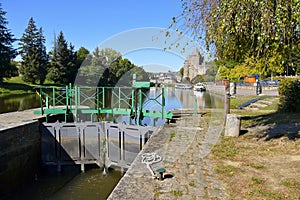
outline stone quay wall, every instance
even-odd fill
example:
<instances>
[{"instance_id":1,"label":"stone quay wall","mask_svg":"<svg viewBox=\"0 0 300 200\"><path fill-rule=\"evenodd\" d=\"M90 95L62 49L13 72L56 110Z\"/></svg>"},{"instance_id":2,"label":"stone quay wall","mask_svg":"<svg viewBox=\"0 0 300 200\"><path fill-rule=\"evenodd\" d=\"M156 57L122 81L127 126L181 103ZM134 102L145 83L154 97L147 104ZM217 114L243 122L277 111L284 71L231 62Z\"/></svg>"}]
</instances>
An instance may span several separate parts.
<instances>
[{"instance_id":1,"label":"stone quay wall","mask_svg":"<svg viewBox=\"0 0 300 200\"><path fill-rule=\"evenodd\" d=\"M24 181L29 179L34 180L34 179L39 168L40 160L40 141L39 120L34 120L18 124L18 125L0 129L0 197L11 191Z\"/></svg>"}]
</instances>

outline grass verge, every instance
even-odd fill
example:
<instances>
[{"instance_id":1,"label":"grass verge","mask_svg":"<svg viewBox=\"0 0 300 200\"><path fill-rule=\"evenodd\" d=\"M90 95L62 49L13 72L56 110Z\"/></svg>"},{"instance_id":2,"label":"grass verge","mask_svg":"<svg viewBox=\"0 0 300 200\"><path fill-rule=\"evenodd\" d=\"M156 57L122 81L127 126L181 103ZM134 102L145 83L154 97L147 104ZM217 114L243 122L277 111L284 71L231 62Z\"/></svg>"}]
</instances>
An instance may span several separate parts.
<instances>
[{"instance_id":1,"label":"grass verge","mask_svg":"<svg viewBox=\"0 0 300 200\"><path fill-rule=\"evenodd\" d=\"M275 110L269 109L259 108L254 110L231 110L231 113L235 113L242 116L242 129L245 134L238 137L224 137L213 147L212 152L209 158L214 164L214 170L222 184L224 188L225 193L227 193L230 199L300 199L300 180L299 182L300 173L300 113L280 113ZM271 108L276 108L277 101L272 98L276 97L267 97L263 99L273 103L268 106ZM248 98L243 97L240 99L236 99L237 104L242 103ZM290 137L292 133L294 137ZM254 97L247 97L250 99Z\"/></svg>"},{"instance_id":2,"label":"grass verge","mask_svg":"<svg viewBox=\"0 0 300 200\"><path fill-rule=\"evenodd\" d=\"M19 94L32 93L36 92L34 88L40 86L38 85L30 84L23 81L21 77L17 76L19 77L13 77L9 79L7 79L3 81L3 85L0 85L0 96L2 96L12 94ZM44 85L57 85L52 83L54 82L47 81L46 81Z\"/></svg>"}]
</instances>

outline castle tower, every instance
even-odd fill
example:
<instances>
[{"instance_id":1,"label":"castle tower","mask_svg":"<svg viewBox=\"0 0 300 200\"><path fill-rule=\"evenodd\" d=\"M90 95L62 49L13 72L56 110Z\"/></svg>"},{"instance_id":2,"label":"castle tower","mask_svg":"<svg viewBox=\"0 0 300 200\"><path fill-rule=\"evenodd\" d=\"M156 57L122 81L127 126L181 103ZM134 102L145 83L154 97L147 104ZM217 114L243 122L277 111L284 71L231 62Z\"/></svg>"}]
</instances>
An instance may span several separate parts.
<instances>
[{"instance_id":1,"label":"castle tower","mask_svg":"<svg viewBox=\"0 0 300 200\"><path fill-rule=\"evenodd\" d=\"M202 56L197 48L195 48L194 52L186 58L186 59L184 63L184 73L183 78L186 79L191 80L197 76L198 75L203 75L207 72L206 71L204 63L204 57Z\"/></svg>"}]
</instances>

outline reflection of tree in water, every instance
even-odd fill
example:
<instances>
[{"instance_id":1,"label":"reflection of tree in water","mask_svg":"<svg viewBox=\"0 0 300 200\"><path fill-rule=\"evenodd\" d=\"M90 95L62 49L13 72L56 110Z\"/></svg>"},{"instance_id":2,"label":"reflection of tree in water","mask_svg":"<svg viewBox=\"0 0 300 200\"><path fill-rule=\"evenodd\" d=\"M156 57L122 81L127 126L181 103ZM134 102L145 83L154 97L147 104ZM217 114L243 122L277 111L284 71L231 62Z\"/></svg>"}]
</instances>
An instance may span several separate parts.
<instances>
[{"instance_id":1,"label":"reflection of tree in water","mask_svg":"<svg viewBox=\"0 0 300 200\"><path fill-rule=\"evenodd\" d=\"M4 113L8 112L25 110L27 109L36 108L40 107L39 97L35 94L15 94L13 95L9 95L1 97L0 98L0 113Z\"/></svg>"},{"instance_id":2,"label":"reflection of tree in water","mask_svg":"<svg viewBox=\"0 0 300 200\"><path fill-rule=\"evenodd\" d=\"M23 110L24 108L24 99L21 99L19 103L19 107L18 110Z\"/></svg>"}]
</instances>

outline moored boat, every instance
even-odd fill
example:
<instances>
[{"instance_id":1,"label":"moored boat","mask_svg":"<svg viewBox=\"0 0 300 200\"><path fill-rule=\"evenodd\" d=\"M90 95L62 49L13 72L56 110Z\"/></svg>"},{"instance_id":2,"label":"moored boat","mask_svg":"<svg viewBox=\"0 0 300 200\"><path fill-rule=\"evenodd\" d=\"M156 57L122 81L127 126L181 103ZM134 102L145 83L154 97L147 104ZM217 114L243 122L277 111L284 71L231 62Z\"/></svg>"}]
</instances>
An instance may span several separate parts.
<instances>
[{"instance_id":1,"label":"moored boat","mask_svg":"<svg viewBox=\"0 0 300 200\"><path fill-rule=\"evenodd\" d=\"M206 91L206 88L204 84L202 83L198 83L194 85L194 91Z\"/></svg>"},{"instance_id":2,"label":"moored boat","mask_svg":"<svg viewBox=\"0 0 300 200\"><path fill-rule=\"evenodd\" d=\"M192 85L186 84L176 84L175 87L177 89L192 89Z\"/></svg>"}]
</instances>

